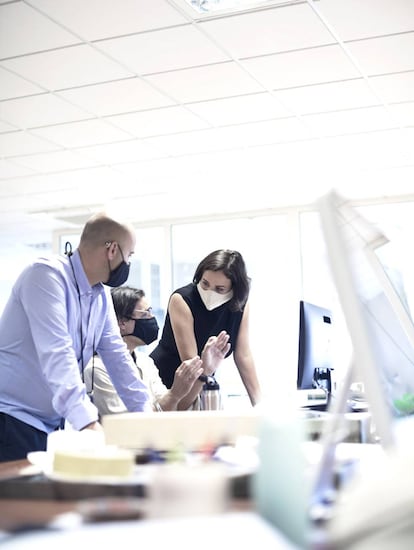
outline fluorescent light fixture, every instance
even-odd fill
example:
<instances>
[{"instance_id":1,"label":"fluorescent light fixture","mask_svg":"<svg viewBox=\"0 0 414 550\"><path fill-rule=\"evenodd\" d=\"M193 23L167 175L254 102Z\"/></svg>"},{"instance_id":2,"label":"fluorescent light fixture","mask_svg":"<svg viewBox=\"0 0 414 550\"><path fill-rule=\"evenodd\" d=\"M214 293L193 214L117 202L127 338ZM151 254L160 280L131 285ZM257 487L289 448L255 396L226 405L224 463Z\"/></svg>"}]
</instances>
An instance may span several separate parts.
<instances>
[{"instance_id":1,"label":"fluorescent light fixture","mask_svg":"<svg viewBox=\"0 0 414 550\"><path fill-rule=\"evenodd\" d=\"M213 12L231 9L242 9L256 7L270 2L263 1L241 0L186 0L194 9L200 13Z\"/></svg>"},{"instance_id":2,"label":"fluorescent light fixture","mask_svg":"<svg viewBox=\"0 0 414 550\"><path fill-rule=\"evenodd\" d=\"M183 3L189 6L199 14L204 15L210 15L219 14L225 12L241 12L261 8L269 7L277 5L281 6L301 3L305 0L180 0L175 0L176 3Z\"/></svg>"}]
</instances>

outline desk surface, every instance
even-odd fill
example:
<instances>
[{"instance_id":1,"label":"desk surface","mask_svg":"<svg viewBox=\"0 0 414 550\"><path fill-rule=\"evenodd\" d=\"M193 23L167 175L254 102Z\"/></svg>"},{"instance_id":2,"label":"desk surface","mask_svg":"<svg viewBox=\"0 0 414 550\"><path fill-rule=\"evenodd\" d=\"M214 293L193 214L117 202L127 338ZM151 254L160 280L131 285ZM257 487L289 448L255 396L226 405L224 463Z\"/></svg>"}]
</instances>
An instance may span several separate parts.
<instances>
[{"instance_id":1,"label":"desk surface","mask_svg":"<svg viewBox=\"0 0 414 550\"><path fill-rule=\"evenodd\" d=\"M56 514L66 513L74 510L77 504L72 501L60 502L53 499L47 500L47 496L40 504L27 496L21 495L21 497L11 489L19 483L23 490L28 484L31 477L27 472L30 465L27 460L20 460L0 463L0 530L13 530L29 523L33 526L42 526L48 523Z\"/></svg>"},{"instance_id":2,"label":"desk surface","mask_svg":"<svg viewBox=\"0 0 414 550\"><path fill-rule=\"evenodd\" d=\"M233 501L230 510L223 514L211 516L153 519L134 518L99 522L86 523L80 512L81 508L79 500L38 499L10 498L1 497L2 484L8 485L13 481L29 487L34 483L26 460L6 463L0 463L0 541L2 550L20 548L25 544L38 544L43 550L54 549L64 541L65 547L79 545L83 547L89 543L100 546L116 537L117 544L129 545L131 540L155 541L158 547L179 547L183 550L193 550L195 543L199 550L211 550L212 543L221 547L228 544L237 545L252 539L262 550L295 550L295 546L288 541L274 528L251 509L251 502L246 499ZM98 510L101 499L81 500L83 505L89 501ZM114 504L113 510L121 509L118 504L122 499L109 498L109 502ZM135 503L144 499L125 497L126 502ZM212 539L202 534L211 534Z\"/></svg>"},{"instance_id":3,"label":"desk surface","mask_svg":"<svg viewBox=\"0 0 414 550\"><path fill-rule=\"evenodd\" d=\"M145 545L160 548L179 548L183 550L211 550L212 546L217 548L234 547L244 547L248 541L262 550L300 550L287 541L280 533L254 512L229 512L229 513L213 516L156 519L136 521L111 522L78 526L66 529L36 531L17 534L0 539L2 550L20 549L24 547L39 548L43 550L54 550L63 544L64 548L107 547L108 543L126 548L131 546L131 540L138 546L142 541Z\"/></svg>"}]
</instances>

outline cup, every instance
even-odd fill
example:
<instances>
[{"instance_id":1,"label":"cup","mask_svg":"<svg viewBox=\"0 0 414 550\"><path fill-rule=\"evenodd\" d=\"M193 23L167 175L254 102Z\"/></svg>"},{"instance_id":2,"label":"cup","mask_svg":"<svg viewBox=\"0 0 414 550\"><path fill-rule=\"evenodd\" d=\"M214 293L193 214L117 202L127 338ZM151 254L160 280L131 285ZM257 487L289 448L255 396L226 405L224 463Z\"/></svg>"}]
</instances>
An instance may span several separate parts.
<instances>
[{"instance_id":1,"label":"cup","mask_svg":"<svg viewBox=\"0 0 414 550\"><path fill-rule=\"evenodd\" d=\"M230 484L228 475L224 465L217 463L186 464L182 463L168 463L156 465L148 489L149 502L148 517L169 517L200 516L220 514L228 510L230 499Z\"/></svg>"}]
</instances>

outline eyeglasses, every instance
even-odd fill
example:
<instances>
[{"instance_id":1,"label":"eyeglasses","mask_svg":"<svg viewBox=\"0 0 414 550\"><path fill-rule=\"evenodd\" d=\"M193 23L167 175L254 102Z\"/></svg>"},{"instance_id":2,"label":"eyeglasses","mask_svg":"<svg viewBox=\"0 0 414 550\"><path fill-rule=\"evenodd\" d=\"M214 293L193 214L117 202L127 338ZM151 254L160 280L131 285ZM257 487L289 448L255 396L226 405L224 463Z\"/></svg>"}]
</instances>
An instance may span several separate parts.
<instances>
[{"instance_id":1,"label":"eyeglasses","mask_svg":"<svg viewBox=\"0 0 414 550\"><path fill-rule=\"evenodd\" d=\"M135 320L153 318L152 307L147 308L149 309L144 310L134 309L133 312L135 315L135 317L128 317L129 320Z\"/></svg>"}]
</instances>

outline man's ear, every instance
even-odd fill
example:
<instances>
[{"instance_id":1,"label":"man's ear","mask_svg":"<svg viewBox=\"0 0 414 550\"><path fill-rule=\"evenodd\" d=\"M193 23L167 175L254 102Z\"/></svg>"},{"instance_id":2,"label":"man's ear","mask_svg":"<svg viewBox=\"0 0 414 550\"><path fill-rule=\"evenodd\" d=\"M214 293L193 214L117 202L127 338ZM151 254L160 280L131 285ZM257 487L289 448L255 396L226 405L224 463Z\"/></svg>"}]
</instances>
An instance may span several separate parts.
<instances>
[{"instance_id":1,"label":"man's ear","mask_svg":"<svg viewBox=\"0 0 414 550\"><path fill-rule=\"evenodd\" d=\"M115 256L118 245L117 245L116 241L107 241L105 244L105 246L108 251L110 255L110 256L111 261L114 257Z\"/></svg>"}]
</instances>

